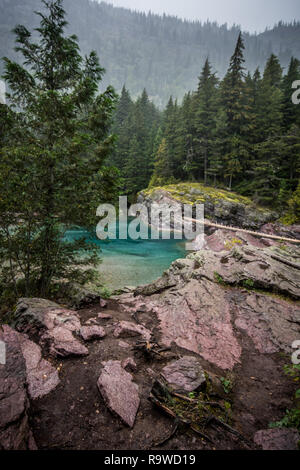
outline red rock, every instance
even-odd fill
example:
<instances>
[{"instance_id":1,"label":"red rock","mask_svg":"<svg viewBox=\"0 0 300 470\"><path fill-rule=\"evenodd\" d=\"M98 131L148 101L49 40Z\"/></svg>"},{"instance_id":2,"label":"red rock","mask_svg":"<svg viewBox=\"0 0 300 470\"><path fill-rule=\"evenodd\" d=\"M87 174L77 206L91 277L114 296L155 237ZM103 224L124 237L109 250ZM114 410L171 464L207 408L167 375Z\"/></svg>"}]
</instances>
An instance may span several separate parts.
<instances>
[{"instance_id":1,"label":"red rock","mask_svg":"<svg viewBox=\"0 0 300 470\"><path fill-rule=\"evenodd\" d=\"M30 341L27 336L16 331L4 324L0 330L0 340L4 342L6 346L6 363L0 366L0 449L5 450L16 450L37 449L30 427L28 416L30 403L29 398L34 399L45 395L55 388L58 384L59 380L57 372L50 363L42 359L40 347Z\"/></svg>"},{"instance_id":2,"label":"red rock","mask_svg":"<svg viewBox=\"0 0 300 470\"><path fill-rule=\"evenodd\" d=\"M27 333L30 338L38 338L39 344L46 352L52 355L62 357L84 355L88 354L87 348L81 344L79 340L73 336L73 332L78 333L81 327L80 319L77 312L63 308L53 302L43 299L37 299L32 298L28 299L20 299L17 305L14 317L16 329L23 333Z\"/></svg>"},{"instance_id":3,"label":"red rock","mask_svg":"<svg viewBox=\"0 0 300 470\"><path fill-rule=\"evenodd\" d=\"M125 321L120 321L114 331L114 336L118 338L130 337L141 336L148 342L151 338L151 332L147 329L141 325L137 325L131 322Z\"/></svg>"},{"instance_id":4,"label":"red rock","mask_svg":"<svg viewBox=\"0 0 300 470\"><path fill-rule=\"evenodd\" d=\"M43 344L49 345L49 354L55 356L61 357L78 356L84 356L88 355L88 349L73 336L72 332L65 328L61 327L57 327L52 330L44 334L41 338L42 345Z\"/></svg>"},{"instance_id":5,"label":"red rock","mask_svg":"<svg viewBox=\"0 0 300 470\"><path fill-rule=\"evenodd\" d=\"M281 261L281 257L296 264L297 248L293 247L282 252L277 248L257 248L248 237L249 245L236 245L232 251L215 252L205 249L192 254L182 260L176 260L161 278L149 285L137 288L134 293L119 297L119 301L127 312L132 314L137 312L142 304L150 314L155 314L158 319L162 343L170 347L173 342L180 347L198 354L206 360L223 369L231 369L242 361L242 349L241 334L245 334L251 338L256 349L263 354L271 354L281 350L290 352L292 342L299 334L300 309L297 303L289 302L274 296L256 292L252 287L284 293L296 299L300 297L300 270Z\"/></svg>"},{"instance_id":6,"label":"red rock","mask_svg":"<svg viewBox=\"0 0 300 470\"><path fill-rule=\"evenodd\" d=\"M114 414L118 415L125 424L132 428L134 425L140 402L138 390L138 386L134 383L133 383L131 374L125 371L122 366L120 361L110 361L102 363L104 367L103 369L97 383L101 395L107 406Z\"/></svg>"},{"instance_id":7,"label":"red rock","mask_svg":"<svg viewBox=\"0 0 300 470\"><path fill-rule=\"evenodd\" d=\"M86 341L91 341L91 340L104 338L106 335L105 329L100 326L85 326L80 329L80 334L82 338Z\"/></svg>"},{"instance_id":8,"label":"red rock","mask_svg":"<svg viewBox=\"0 0 300 470\"><path fill-rule=\"evenodd\" d=\"M162 369L161 373L164 378L173 389L180 393L191 392L199 390L206 382L204 371L199 362L195 357L190 356L186 356L170 364Z\"/></svg>"},{"instance_id":9,"label":"red rock","mask_svg":"<svg viewBox=\"0 0 300 470\"><path fill-rule=\"evenodd\" d=\"M108 304L107 303L104 299L100 299L100 307L102 308L106 308Z\"/></svg>"},{"instance_id":10,"label":"red rock","mask_svg":"<svg viewBox=\"0 0 300 470\"><path fill-rule=\"evenodd\" d=\"M119 341L118 343L119 347L124 348L122 349L127 349L131 348L130 344L127 343L123 341Z\"/></svg>"},{"instance_id":11,"label":"red rock","mask_svg":"<svg viewBox=\"0 0 300 470\"><path fill-rule=\"evenodd\" d=\"M255 433L254 438L254 442L264 450L298 450L298 443L300 439L300 435L296 429L277 429L273 429L261 430Z\"/></svg>"},{"instance_id":12,"label":"red rock","mask_svg":"<svg viewBox=\"0 0 300 470\"><path fill-rule=\"evenodd\" d=\"M121 364L123 368L124 369L129 372L135 372L137 370L137 366L134 360L134 359L129 357L129 358L123 360Z\"/></svg>"},{"instance_id":13,"label":"red rock","mask_svg":"<svg viewBox=\"0 0 300 470\"><path fill-rule=\"evenodd\" d=\"M39 398L46 395L56 388L60 381L57 370L47 361L41 357L41 348L37 345L25 337L25 335L20 335L21 350L25 359L28 389L29 396L33 399Z\"/></svg>"},{"instance_id":14,"label":"red rock","mask_svg":"<svg viewBox=\"0 0 300 470\"><path fill-rule=\"evenodd\" d=\"M98 319L103 320L109 320L113 318L112 315L104 313L99 313L98 315Z\"/></svg>"}]
</instances>

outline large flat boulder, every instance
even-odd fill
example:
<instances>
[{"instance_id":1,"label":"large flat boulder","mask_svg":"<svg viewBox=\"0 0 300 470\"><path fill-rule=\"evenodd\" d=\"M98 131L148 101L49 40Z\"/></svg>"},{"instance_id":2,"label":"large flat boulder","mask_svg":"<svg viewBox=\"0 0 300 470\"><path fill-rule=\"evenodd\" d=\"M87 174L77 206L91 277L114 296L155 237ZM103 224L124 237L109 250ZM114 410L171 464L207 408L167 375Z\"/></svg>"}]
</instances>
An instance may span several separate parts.
<instances>
[{"instance_id":1,"label":"large flat boulder","mask_svg":"<svg viewBox=\"0 0 300 470\"><path fill-rule=\"evenodd\" d=\"M291 355L291 345L300 335L300 307L296 301L300 296L299 248L295 246L257 246L257 241L248 237L239 243L233 240L233 245L227 249L220 250L222 242L222 233L218 233L218 238L214 240L215 251L206 246L203 250L188 255L186 259L176 260L160 279L148 285L136 288L135 292L122 295L119 299L125 310L132 314L142 307L151 314L155 314L159 322L161 340L167 347L173 343L186 350L198 354L204 359L222 369L229 370L242 363L242 355L244 343L242 339L245 335L252 340L254 348L263 355L283 351Z\"/></svg>"},{"instance_id":2,"label":"large flat boulder","mask_svg":"<svg viewBox=\"0 0 300 470\"><path fill-rule=\"evenodd\" d=\"M43 350L52 355L60 357L77 356L83 356L88 354L88 349L75 337L73 333L79 333L81 326L80 320L77 312L60 307L58 304L44 299L34 298L23 298L18 301L14 316L14 324L16 329L21 332L28 334L30 338L37 340Z\"/></svg>"},{"instance_id":3,"label":"large flat boulder","mask_svg":"<svg viewBox=\"0 0 300 470\"><path fill-rule=\"evenodd\" d=\"M127 425L132 428L135 422L137 412L139 407L140 401L138 390L138 386L132 381L132 375L123 368L120 361L110 361L102 363L104 367L103 369L97 383L98 387L104 401L109 409L115 414Z\"/></svg>"}]
</instances>

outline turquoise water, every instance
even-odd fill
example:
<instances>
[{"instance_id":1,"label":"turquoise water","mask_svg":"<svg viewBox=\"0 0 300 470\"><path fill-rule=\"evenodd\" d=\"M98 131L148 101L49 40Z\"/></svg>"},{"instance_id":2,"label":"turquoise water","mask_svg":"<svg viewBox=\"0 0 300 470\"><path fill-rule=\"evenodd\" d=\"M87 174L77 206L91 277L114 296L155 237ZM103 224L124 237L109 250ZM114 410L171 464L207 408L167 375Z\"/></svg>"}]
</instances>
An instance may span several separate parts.
<instances>
[{"instance_id":1,"label":"turquoise water","mask_svg":"<svg viewBox=\"0 0 300 470\"><path fill-rule=\"evenodd\" d=\"M85 237L99 246L102 262L98 269L99 271L101 282L111 290L117 289L126 286L135 286L149 283L161 276L164 270L168 269L171 263L176 259L181 258L186 256L185 245L184 241L172 240L118 240L100 241L96 236L82 229L76 229L66 233L66 240L72 240Z\"/></svg>"}]
</instances>

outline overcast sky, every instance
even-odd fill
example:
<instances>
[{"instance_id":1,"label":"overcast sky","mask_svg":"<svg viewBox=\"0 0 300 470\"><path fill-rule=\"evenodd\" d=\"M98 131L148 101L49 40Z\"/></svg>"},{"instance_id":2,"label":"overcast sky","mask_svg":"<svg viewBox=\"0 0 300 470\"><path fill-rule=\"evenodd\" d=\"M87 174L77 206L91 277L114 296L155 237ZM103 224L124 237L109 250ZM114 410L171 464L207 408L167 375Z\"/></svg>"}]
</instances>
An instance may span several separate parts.
<instances>
[{"instance_id":1,"label":"overcast sky","mask_svg":"<svg viewBox=\"0 0 300 470\"><path fill-rule=\"evenodd\" d=\"M183 18L199 20L205 21L206 19L215 20L220 23L236 24L240 24L243 30L254 32L259 32L264 30L266 26L272 26L280 20L289 21L295 19L300 20L300 0L106 0L107 3L146 12L150 11L161 14L164 13L174 15Z\"/></svg>"}]
</instances>

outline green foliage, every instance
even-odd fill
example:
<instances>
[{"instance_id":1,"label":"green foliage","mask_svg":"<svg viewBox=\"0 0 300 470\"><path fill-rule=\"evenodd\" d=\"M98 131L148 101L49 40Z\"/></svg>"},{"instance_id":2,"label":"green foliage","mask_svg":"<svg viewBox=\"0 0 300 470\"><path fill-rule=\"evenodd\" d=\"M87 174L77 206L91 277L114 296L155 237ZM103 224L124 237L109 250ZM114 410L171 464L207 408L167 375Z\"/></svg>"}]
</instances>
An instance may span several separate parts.
<instances>
[{"instance_id":1,"label":"green foliage","mask_svg":"<svg viewBox=\"0 0 300 470\"><path fill-rule=\"evenodd\" d=\"M290 224L294 224L299 222L300 220L300 180L296 190L293 194L291 198L288 202L288 209L286 215L282 218L283 223Z\"/></svg>"},{"instance_id":2,"label":"green foliage","mask_svg":"<svg viewBox=\"0 0 300 470\"><path fill-rule=\"evenodd\" d=\"M208 21L202 22L197 21L189 22L173 17L131 11L121 8L114 8L109 3L87 0L65 0L65 7L68 14L71 29L79 37L81 50L86 54L91 50L97 51L102 63L107 70L103 85L111 84L120 92L125 82L134 99L140 94L143 87L147 88L150 97L161 107L165 106L171 94L181 100L187 91L195 89L199 72L208 56L222 78L226 73L226 66L232 53L239 30L237 26L229 27ZM280 24L257 35L245 33L247 45L247 68L253 72L258 66L262 68L271 48L275 51L280 51L280 60L283 66L287 68L292 55L299 57L299 47L300 27L298 22L288 24ZM36 27L37 22L32 12L40 9L40 0L1 0L0 38L0 57L7 54L15 60L19 59L19 55L13 52L14 43L11 30L19 21L31 28Z\"/></svg>"},{"instance_id":3,"label":"green foliage","mask_svg":"<svg viewBox=\"0 0 300 470\"><path fill-rule=\"evenodd\" d=\"M215 272L214 273L214 277L217 283L221 285L225 285L224 279L223 278L219 273Z\"/></svg>"},{"instance_id":4,"label":"green foliage","mask_svg":"<svg viewBox=\"0 0 300 470\"><path fill-rule=\"evenodd\" d=\"M286 410L285 416L279 421L268 424L270 428L281 428L285 427L290 428L297 428L300 432L300 388L295 391L295 401L298 406L290 410ZM284 370L285 374L292 378L294 382L300 385L300 365L290 365L284 365Z\"/></svg>"},{"instance_id":5,"label":"green foliage","mask_svg":"<svg viewBox=\"0 0 300 470\"><path fill-rule=\"evenodd\" d=\"M225 187L250 197L257 203L272 207L285 216L283 220L287 223L299 220L297 205L297 187L299 179L300 159L300 128L298 107L291 104L292 80L298 77L299 65L297 59L292 59L287 75L282 76L282 68L277 57L273 53L268 60L262 77L258 68L253 75L244 73L244 39L240 33L226 75L220 83L212 70L210 62L206 59L199 80L198 89L193 93L186 93L180 106L171 96L162 115L149 106L148 96L145 91L136 103L132 103L127 91L124 87L116 116L116 132L119 136L119 143L115 154L119 157L111 162L116 163L124 178L124 191L133 195L138 191L147 187L164 186L177 181L187 181L193 183L201 181L210 186Z\"/></svg>"},{"instance_id":6,"label":"green foliage","mask_svg":"<svg viewBox=\"0 0 300 470\"><path fill-rule=\"evenodd\" d=\"M80 54L76 36L65 36L66 20L61 0L44 1L44 13L38 13L40 25L35 33L39 40L34 43L31 33L23 26L17 26L15 30L17 50L23 57L24 67L5 57L5 78L10 90L8 97L9 107L0 104L1 116L9 115L9 127L1 147L0 174L0 253L2 264L1 272L2 284L10 286L16 297L20 295L50 295L51 285L60 279L91 279L91 272L86 266L94 266L100 260L95 247L82 239L71 243L64 242L64 232L75 225L92 229L95 225L96 209L101 202L115 200L118 192L118 172L113 168L105 167L104 163L113 148L114 138L109 132L115 97L113 89L109 87L102 94L98 94L98 87L101 82L104 71L99 64L97 55L93 52L83 60Z\"/></svg>"},{"instance_id":7,"label":"green foliage","mask_svg":"<svg viewBox=\"0 0 300 470\"><path fill-rule=\"evenodd\" d=\"M255 284L253 280L251 279L247 279L242 282L244 283L242 283L245 288L249 289L253 288Z\"/></svg>"},{"instance_id":8,"label":"green foliage","mask_svg":"<svg viewBox=\"0 0 300 470\"><path fill-rule=\"evenodd\" d=\"M233 388L233 384L231 380L228 378L222 377L221 376L220 381L223 387L224 391L226 394L230 394Z\"/></svg>"}]
</instances>

